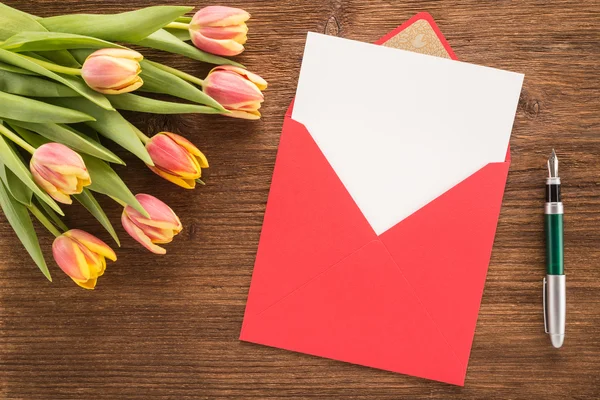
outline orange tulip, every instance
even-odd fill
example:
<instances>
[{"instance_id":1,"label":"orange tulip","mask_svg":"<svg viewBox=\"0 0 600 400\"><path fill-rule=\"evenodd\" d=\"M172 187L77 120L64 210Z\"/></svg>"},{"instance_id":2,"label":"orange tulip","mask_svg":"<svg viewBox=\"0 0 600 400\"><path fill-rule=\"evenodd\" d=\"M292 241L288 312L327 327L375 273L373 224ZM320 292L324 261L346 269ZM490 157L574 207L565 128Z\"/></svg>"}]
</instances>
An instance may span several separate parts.
<instances>
[{"instance_id":1,"label":"orange tulip","mask_svg":"<svg viewBox=\"0 0 600 400\"><path fill-rule=\"evenodd\" d=\"M57 201L66 204L72 204L71 194L77 194L81 193L84 187L91 184L91 180L87 169L81 156L66 146L58 143L48 143L39 147L34 153L30 161L30 169L34 179L38 185L42 187L49 195Z\"/></svg>"},{"instance_id":2,"label":"orange tulip","mask_svg":"<svg viewBox=\"0 0 600 400\"><path fill-rule=\"evenodd\" d=\"M153 253L158 254L165 254L166 250L156 244L163 244L170 243L176 235L182 231L183 227L178 217L169 206L155 197L147 194L138 194L135 197L150 216L149 219L130 206L126 206L123 211L121 220L123 226L129 235Z\"/></svg>"},{"instance_id":3,"label":"orange tulip","mask_svg":"<svg viewBox=\"0 0 600 400\"><path fill-rule=\"evenodd\" d=\"M138 76L141 72L140 61L144 58L141 54L135 51L127 49L107 48L96 51L89 56L84 63L82 69L82 76L89 87L101 93L108 94L118 94L131 92L139 88L143 85L143 80Z\"/></svg>"},{"instance_id":4,"label":"orange tulip","mask_svg":"<svg viewBox=\"0 0 600 400\"><path fill-rule=\"evenodd\" d=\"M202 152L188 140L181 136L170 132L161 132L150 139L147 143L146 148L155 166L148 166L152 171L167 180L187 189L193 189L196 185L196 179L201 178L201 169L209 167L208 161Z\"/></svg>"},{"instance_id":5,"label":"orange tulip","mask_svg":"<svg viewBox=\"0 0 600 400\"><path fill-rule=\"evenodd\" d=\"M258 119L262 116L259 111L261 104L265 99L261 91L267 89L267 82L258 75L239 67L225 65L217 67L211 70L203 83L203 91L214 99L231 112L223 115L237 118L250 119Z\"/></svg>"},{"instance_id":6,"label":"orange tulip","mask_svg":"<svg viewBox=\"0 0 600 400\"><path fill-rule=\"evenodd\" d=\"M193 43L198 48L207 52L223 56L232 56L237 55L243 52L247 37L248 28L245 22L250 18L250 14L241 9L221 6L209 6L198 11L194 16L189 26L190 35Z\"/></svg>"},{"instance_id":7,"label":"orange tulip","mask_svg":"<svg viewBox=\"0 0 600 400\"><path fill-rule=\"evenodd\" d=\"M86 289L94 289L96 285L98 277L102 276L106 268L106 257L113 261L117 259L115 252L104 242L83 230L73 229L66 232L54 240L52 247L54 259L62 270L78 285Z\"/></svg>"}]
</instances>

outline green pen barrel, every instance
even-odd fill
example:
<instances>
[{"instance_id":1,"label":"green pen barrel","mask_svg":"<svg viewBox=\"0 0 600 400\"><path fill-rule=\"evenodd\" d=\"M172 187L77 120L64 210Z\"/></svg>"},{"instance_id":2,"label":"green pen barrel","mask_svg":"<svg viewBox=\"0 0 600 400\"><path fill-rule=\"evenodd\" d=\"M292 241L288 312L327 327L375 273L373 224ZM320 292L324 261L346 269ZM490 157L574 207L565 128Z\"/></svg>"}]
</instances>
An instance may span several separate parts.
<instances>
[{"instance_id":1,"label":"green pen barrel","mask_svg":"<svg viewBox=\"0 0 600 400\"><path fill-rule=\"evenodd\" d=\"M547 274L552 275L564 275L563 235L563 214L545 214L545 221L546 243L546 252Z\"/></svg>"}]
</instances>

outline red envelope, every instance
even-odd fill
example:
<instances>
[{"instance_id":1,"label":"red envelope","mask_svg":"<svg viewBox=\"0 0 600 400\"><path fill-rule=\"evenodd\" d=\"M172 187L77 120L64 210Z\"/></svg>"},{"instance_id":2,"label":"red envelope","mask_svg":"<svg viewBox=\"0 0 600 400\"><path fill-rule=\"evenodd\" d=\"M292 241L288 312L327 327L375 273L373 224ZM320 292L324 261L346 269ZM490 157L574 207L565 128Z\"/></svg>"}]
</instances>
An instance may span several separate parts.
<instances>
[{"instance_id":1,"label":"red envelope","mask_svg":"<svg viewBox=\"0 0 600 400\"><path fill-rule=\"evenodd\" d=\"M293 103L286 114L240 339L246 341L459 385L463 385L510 162L509 152L504 162L489 164L379 236L373 230L305 127L291 118ZM417 18L427 18L454 59L454 54L429 16L421 13L378 42L380 44L409 25Z\"/></svg>"}]
</instances>

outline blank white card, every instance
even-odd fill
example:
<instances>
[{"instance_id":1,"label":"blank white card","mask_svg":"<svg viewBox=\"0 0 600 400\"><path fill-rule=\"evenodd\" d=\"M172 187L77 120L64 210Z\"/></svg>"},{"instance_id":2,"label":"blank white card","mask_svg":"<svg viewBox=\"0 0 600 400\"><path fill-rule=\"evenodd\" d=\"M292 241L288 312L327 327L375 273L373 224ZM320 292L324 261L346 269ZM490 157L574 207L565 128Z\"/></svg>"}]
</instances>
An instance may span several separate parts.
<instances>
[{"instance_id":1,"label":"blank white card","mask_svg":"<svg viewBox=\"0 0 600 400\"><path fill-rule=\"evenodd\" d=\"M516 73L319 34L308 33L292 118L305 126L377 234L381 234L489 163L504 162L524 76Z\"/></svg>"}]
</instances>

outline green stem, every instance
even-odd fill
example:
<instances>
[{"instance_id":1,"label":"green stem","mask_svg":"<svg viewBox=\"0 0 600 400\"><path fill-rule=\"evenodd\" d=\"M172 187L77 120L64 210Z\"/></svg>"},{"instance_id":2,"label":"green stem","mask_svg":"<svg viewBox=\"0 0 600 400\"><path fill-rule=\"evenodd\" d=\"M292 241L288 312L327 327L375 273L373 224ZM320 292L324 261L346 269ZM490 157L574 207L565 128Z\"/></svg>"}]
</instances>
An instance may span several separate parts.
<instances>
[{"instance_id":1,"label":"green stem","mask_svg":"<svg viewBox=\"0 0 600 400\"><path fill-rule=\"evenodd\" d=\"M151 139L146 135L138 129L133 124L129 123L133 130L141 141L142 141L144 145L148 143Z\"/></svg>"},{"instance_id":2,"label":"green stem","mask_svg":"<svg viewBox=\"0 0 600 400\"><path fill-rule=\"evenodd\" d=\"M65 67L60 65L48 62L32 57L21 54L18 55L29 60L51 71L68 75L81 75L81 69Z\"/></svg>"},{"instance_id":3,"label":"green stem","mask_svg":"<svg viewBox=\"0 0 600 400\"><path fill-rule=\"evenodd\" d=\"M181 22L172 22L165 26L165 28L175 29L188 30L189 30L189 24L188 24Z\"/></svg>"},{"instance_id":4,"label":"green stem","mask_svg":"<svg viewBox=\"0 0 600 400\"><path fill-rule=\"evenodd\" d=\"M148 60L145 60L150 64L166 72L168 72L178 77L187 81L195 84L202 87L204 81L199 78L179 70L165 65Z\"/></svg>"},{"instance_id":5,"label":"green stem","mask_svg":"<svg viewBox=\"0 0 600 400\"><path fill-rule=\"evenodd\" d=\"M61 233L52 223L35 205L32 205L28 207L30 212L43 224L46 229L57 237L61 236Z\"/></svg>"},{"instance_id":6,"label":"green stem","mask_svg":"<svg viewBox=\"0 0 600 400\"><path fill-rule=\"evenodd\" d=\"M16 134L6 127L4 125L0 124L0 134L1 134L5 136L31 154L35 152L36 148L32 146Z\"/></svg>"}]
</instances>

